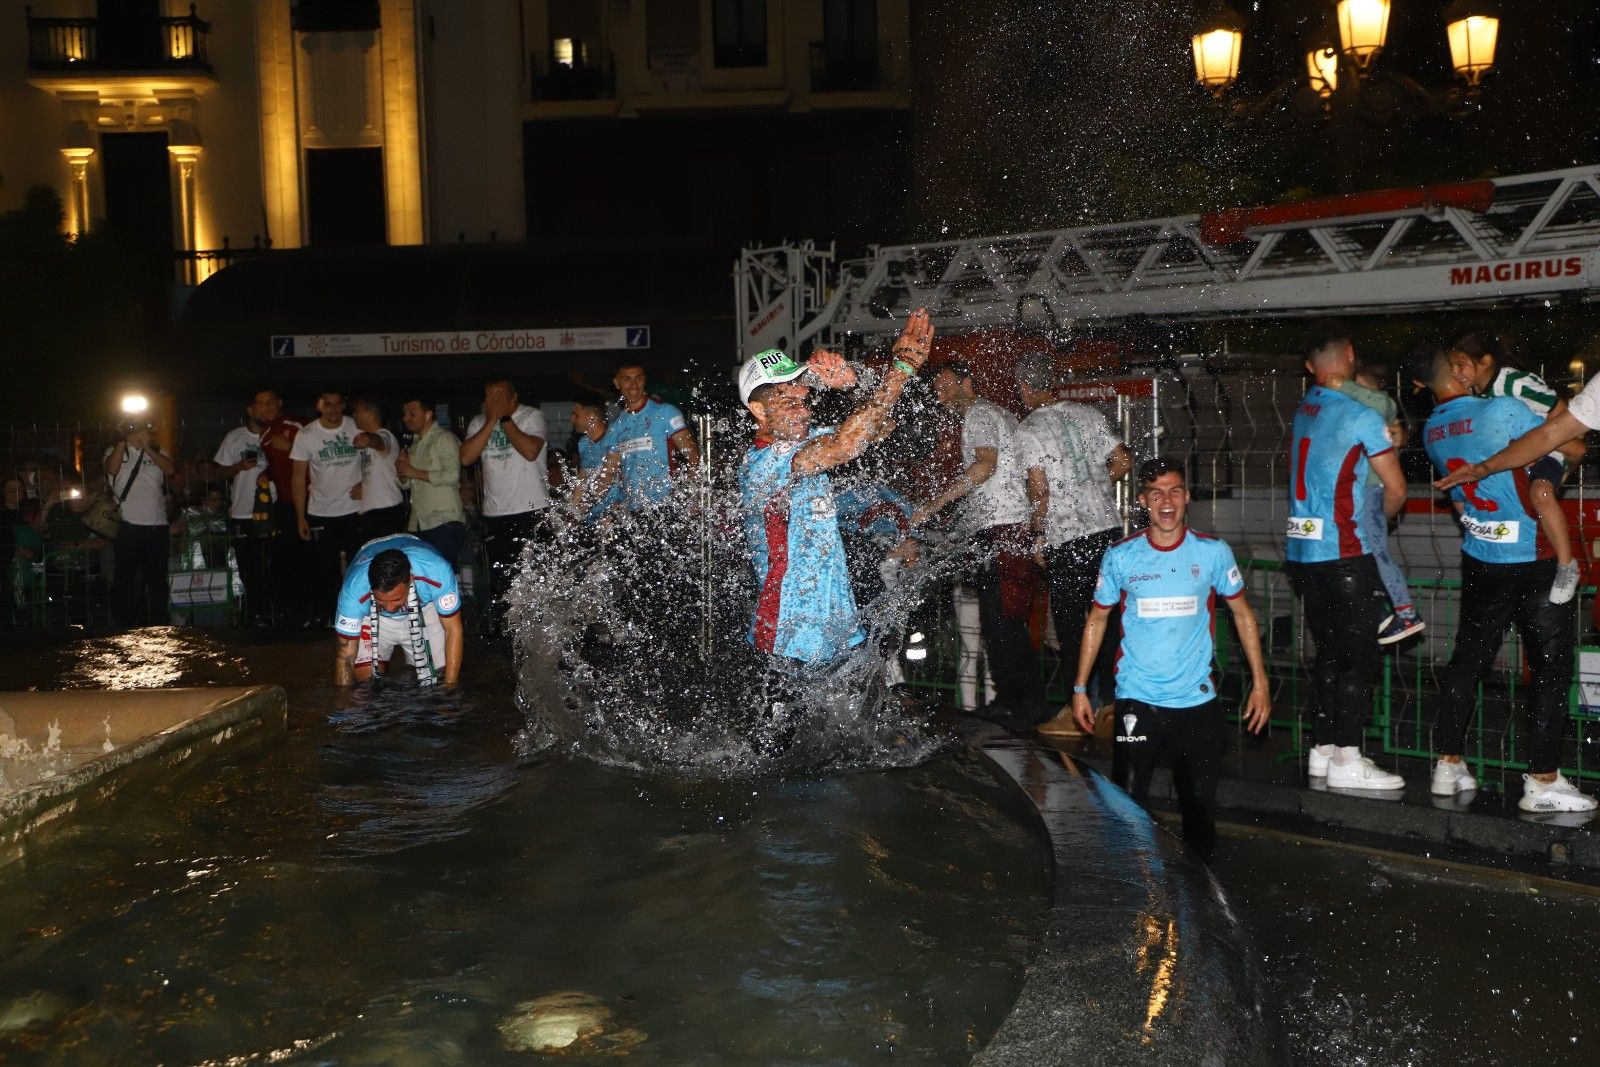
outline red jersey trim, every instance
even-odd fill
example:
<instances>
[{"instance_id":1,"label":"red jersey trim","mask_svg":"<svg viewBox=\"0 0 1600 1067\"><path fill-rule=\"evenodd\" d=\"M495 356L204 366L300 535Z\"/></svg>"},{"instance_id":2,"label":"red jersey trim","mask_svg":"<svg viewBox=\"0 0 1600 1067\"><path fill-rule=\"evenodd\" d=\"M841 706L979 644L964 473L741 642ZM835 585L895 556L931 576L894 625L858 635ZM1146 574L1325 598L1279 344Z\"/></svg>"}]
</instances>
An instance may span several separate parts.
<instances>
[{"instance_id":1,"label":"red jersey trim","mask_svg":"<svg viewBox=\"0 0 1600 1067\"><path fill-rule=\"evenodd\" d=\"M759 595L753 643L759 651L770 653L774 651L778 620L781 609L782 587L788 564L788 508L786 499L775 500L765 505L764 512L768 557L768 569Z\"/></svg>"},{"instance_id":2,"label":"red jersey trim","mask_svg":"<svg viewBox=\"0 0 1600 1067\"><path fill-rule=\"evenodd\" d=\"M1355 522L1356 509L1354 496L1355 468L1363 454L1362 445L1353 445L1341 465L1335 484L1334 495L1334 520L1339 536L1339 558L1355 557L1364 554Z\"/></svg>"},{"instance_id":3,"label":"red jersey trim","mask_svg":"<svg viewBox=\"0 0 1600 1067\"><path fill-rule=\"evenodd\" d=\"M1166 547L1156 544L1150 534L1150 526L1145 529L1144 533L1152 548L1161 552L1168 552L1173 551L1182 546L1187 538L1189 531L1185 525L1183 535L1173 545Z\"/></svg>"}]
</instances>

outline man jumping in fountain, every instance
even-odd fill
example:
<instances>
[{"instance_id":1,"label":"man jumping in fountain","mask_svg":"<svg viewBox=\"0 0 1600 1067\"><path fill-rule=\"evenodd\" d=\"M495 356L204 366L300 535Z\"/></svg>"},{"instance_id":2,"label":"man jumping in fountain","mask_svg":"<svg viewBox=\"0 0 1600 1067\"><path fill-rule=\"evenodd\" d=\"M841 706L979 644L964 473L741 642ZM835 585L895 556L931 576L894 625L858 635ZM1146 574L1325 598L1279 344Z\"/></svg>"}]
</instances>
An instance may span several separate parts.
<instances>
[{"instance_id":1,"label":"man jumping in fountain","mask_svg":"<svg viewBox=\"0 0 1600 1067\"><path fill-rule=\"evenodd\" d=\"M435 549L415 535L400 534L373 540L362 547L350 562L339 594L335 627L337 635L334 682L342 687L383 675L396 648L400 649L422 685L455 684L461 671L465 641L458 588L453 568Z\"/></svg>"},{"instance_id":2,"label":"man jumping in fountain","mask_svg":"<svg viewBox=\"0 0 1600 1067\"><path fill-rule=\"evenodd\" d=\"M741 512L759 591L750 637L753 647L772 658L779 669L794 665L821 666L837 660L866 638L858 619L828 471L851 460L894 427L889 416L906 383L919 372L928 355L934 333L925 309L914 311L893 347L893 362L869 398L835 428L813 428L809 386L800 377L807 374L827 388L850 388L855 378L838 353L818 352L803 367L775 348L758 354L743 364L738 376L739 395L757 424L757 435L739 470Z\"/></svg>"}]
</instances>

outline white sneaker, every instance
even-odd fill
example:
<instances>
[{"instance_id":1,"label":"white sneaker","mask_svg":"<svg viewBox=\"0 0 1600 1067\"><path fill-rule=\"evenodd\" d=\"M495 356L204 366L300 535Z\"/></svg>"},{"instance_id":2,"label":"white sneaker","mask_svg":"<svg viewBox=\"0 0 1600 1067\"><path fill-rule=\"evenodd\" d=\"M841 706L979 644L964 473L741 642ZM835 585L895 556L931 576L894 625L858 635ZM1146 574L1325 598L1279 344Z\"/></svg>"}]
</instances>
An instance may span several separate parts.
<instances>
[{"instance_id":1,"label":"white sneaker","mask_svg":"<svg viewBox=\"0 0 1600 1067\"><path fill-rule=\"evenodd\" d=\"M1328 773L1328 768L1330 761L1338 752L1338 747L1330 744L1312 746L1308 751L1308 759L1307 772L1309 777L1325 777Z\"/></svg>"},{"instance_id":2,"label":"white sneaker","mask_svg":"<svg viewBox=\"0 0 1600 1067\"><path fill-rule=\"evenodd\" d=\"M1337 756L1328 763L1328 787L1334 788L1376 791L1392 791L1405 789L1405 781L1401 776L1378 768L1371 759L1361 756L1355 748L1342 748Z\"/></svg>"},{"instance_id":3,"label":"white sneaker","mask_svg":"<svg viewBox=\"0 0 1600 1067\"><path fill-rule=\"evenodd\" d=\"M1527 774L1523 775L1524 791L1518 802L1519 809L1526 812L1583 812L1594 811L1600 803L1579 791L1570 781L1558 773L1552 782L1543 782Z\"/></svg>"},{"instance_id":4,"label":"white sneaker","mask_svg":"<svg viewBox=\"0 0 1600 1067\"><path fill-rule=\"evenodd\" d=\"M1463 761L1450 762L1440 759L1435 764L1431 775L1430 792L1436 796L1452 796L1458 793L1474 792L1478 787L1476 779Z\"/></svg>"},{"instance_id":5,"label":"white sneaker","mask_svg":"<svg viewBox=\"0 0 1600 1067\"><path fill-rule=\"evenodd\" d=\"M1548 598L1552 604L1563 604L1569 602L1576 593L1579 582L1579 569L1576 559L1566 565L1558 565L1555 576Z\"/></svg>"}]
</instances>

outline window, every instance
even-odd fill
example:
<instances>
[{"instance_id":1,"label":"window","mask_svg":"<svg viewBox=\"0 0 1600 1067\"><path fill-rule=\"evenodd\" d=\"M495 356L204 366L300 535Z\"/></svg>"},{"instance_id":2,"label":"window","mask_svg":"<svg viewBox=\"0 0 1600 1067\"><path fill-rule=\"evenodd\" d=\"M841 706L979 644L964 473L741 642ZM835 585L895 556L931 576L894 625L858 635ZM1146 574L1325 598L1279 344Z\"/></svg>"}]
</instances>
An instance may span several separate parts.
<instances>
[{"instance_id":1,"label":"window","mask_svg":"<svg viewBox=\"0 0 1600 1067\"><path fill-rule=\"evenodd\" d=\"M339 245L383 245L387 242L382 148L329 148L307 149L305 178L308 242L312 246Z\"/></svg>"},{"instance_id":2,"label":"window","mask_svg":"<svg viewBox=\"0 0 1600 1067\"><path fill-rule=\"evenodd\" d=\"M766 0L713 0L714 64L718 68L762 67L767 65L767 21Z\"/></svg>"}]
</instances>

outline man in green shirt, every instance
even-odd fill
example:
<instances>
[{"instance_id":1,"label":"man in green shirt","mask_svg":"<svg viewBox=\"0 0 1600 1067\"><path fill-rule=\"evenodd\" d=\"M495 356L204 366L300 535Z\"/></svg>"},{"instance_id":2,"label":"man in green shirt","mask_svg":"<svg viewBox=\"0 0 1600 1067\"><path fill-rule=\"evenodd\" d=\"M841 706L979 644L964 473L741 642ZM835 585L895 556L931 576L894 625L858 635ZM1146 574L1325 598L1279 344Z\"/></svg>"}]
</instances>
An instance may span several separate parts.
<instances>
[{"instance_id":1,"label":"man in green shirt","mask_svg":"<svg viewBox=\"0 0 1600 1067\"><path fill-rule=\"evenodd\" d=\"M395 470L410 493L410 515L407 527L434 548L455 569L467 535L464 512L460 500L459 487L461 468L459 456L461 442L455 435L436 422L434 403L420 398L406 400L402 410L403 426L414 436L411 445L399 454Z\"/></svg>"}]
</instances>

